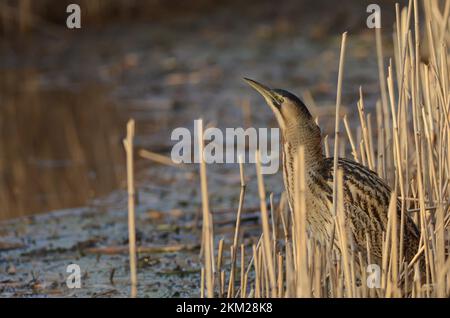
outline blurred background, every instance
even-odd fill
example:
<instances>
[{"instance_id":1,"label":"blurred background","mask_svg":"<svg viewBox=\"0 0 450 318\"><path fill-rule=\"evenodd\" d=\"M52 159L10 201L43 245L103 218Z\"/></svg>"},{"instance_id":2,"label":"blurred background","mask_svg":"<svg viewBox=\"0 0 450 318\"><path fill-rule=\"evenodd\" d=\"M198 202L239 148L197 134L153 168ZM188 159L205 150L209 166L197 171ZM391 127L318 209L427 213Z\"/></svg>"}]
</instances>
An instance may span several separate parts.
<instances>
[{"instance_id":1,"label":"blurred background","mask_svg":"<svg viewBox=\"0 0 450 318\"><path fill-rule=\"evenodd\" d=\"M236 127L246 125L274 125L268 109L258 109L249 101L258 98L240 80L246 76L311 97L320 105L333 105L340 35L344 30L350 33L348 65L344 90L344 102L348 104L355 100L356 85L363 84L370 104L370 95L378 92L373 30L366 28L367 5L373 1L336 1L314 0L284 1L235 1L91 0L87 1L43 0L1 0L0 9L0 219L10 218L83 205L124 186L124 153L121 140L124 136L126 120L131 116L137 120L137 147L167 154L171 151L170 131L177 126L192 126L192 120L201 116L220 127ZM395 11L393 1L377 1L382 9L382 22L389 40ZM81 29L68 30L66 8L72 2L81 6ZM149 164L138 159L138 172ZM320 116L333 116L333 112L321 111Z\"/></svg>"}]
</instances>

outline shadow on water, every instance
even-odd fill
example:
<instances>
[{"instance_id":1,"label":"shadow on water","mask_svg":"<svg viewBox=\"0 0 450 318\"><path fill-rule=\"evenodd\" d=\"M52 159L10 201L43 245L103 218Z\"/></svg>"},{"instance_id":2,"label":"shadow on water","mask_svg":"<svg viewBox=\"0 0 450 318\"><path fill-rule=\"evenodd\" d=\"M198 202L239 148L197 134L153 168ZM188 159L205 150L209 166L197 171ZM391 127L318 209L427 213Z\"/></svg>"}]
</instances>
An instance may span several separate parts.
<instances>
[{"instance_id":1,"label":"shadow on water","mask_svg":"<svg viewBox=\"0 0 450 318\"><path fill-rule=\"evenodd\" d=\"M105 194L118 187L123 179L123 152L121 140L125 119L121 117L117 106L107 98L108 87L96 85L65 88L46 88L40 81L37 73L32 70L6 72L0 81L0 201L0 219L15 217L57 209L82 205L91 198Z\"/></svg>"}]
</instances>

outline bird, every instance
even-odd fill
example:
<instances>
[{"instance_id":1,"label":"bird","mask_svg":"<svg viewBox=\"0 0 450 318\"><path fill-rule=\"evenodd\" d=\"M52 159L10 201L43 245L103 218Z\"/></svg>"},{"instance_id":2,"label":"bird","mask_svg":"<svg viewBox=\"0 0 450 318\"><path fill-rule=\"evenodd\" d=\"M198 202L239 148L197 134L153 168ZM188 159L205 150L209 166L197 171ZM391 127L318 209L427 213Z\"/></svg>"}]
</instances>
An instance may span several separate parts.
<instances>
[{"instance_id":1,"label":"bird","mask_svg":"<svg viewBox=\"0 0 450 318\"><path fill-rule=\"evenodd\" d=\"M294 159L301 144L304 148L304 161L306 184L305 194L306 220L308 228L312 236L321 244L337 244L333 240L334 223L333 212L333 193L334 159L325 156L323 150L321 130L306 106L297 96L283 89L272 89L252 79L244 78L247 83L263 96L266 102L274 114L280 130L282 149L282 167L284 184L290 209L294 206L294 181L297 176ZM367 256L368 245L371 259L381 267L383 240L387 230L389 207L392 191L385 181L374 172L357 162L343 158L338 158L338 166L343 172L343 203L346 221L350 230L356 250ZM404 260L409 263L418 252L420 241L420 231L411 217L405 213L404 218L404 235L403 239L404 253ZM397 224L400 224L401 212L401 204L397 198Z\"/></svg>"}]
</instances>

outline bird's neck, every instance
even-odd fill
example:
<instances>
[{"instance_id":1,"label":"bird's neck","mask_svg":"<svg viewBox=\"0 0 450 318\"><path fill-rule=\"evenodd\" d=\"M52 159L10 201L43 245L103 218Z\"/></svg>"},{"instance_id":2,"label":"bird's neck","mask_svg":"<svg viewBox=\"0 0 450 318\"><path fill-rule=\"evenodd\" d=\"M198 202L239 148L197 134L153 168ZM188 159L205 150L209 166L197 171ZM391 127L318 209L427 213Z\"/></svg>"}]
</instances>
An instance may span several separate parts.
<instances>
[{"instance_id":1,"label":"bird's neck","mask_svg":"<svg viewBox=\"0 0 450 318\"><path fill-rule=\"evenodd\" d=\"M298 176L298 172L295 163L295 159L298 154L298 150L301 144L304 148L305 162L304 162L306 182L307 186L306 190L310 191L310 185L314 183L315 180L322 175L325 159L322 150L320 138L316 140L312 138L306 138L301 140L290 138L287 136L283 136L283 145L282 149L283 153L283 178L286 191L290 208L292 210L294 206L295 188L295 181ZM311 198L311 196L307 196L307 198Z\"/></svg>"},{"instance_id":2,"label":"bird's neck","mask_svg":"<svg viewBox=\"0 0 450 318\"><path fill-rule=\"evenodd\" d=\"M320 131L319 129L317 133L312 133L301 128L298 128L294 130L286 130L283 136L283 143L284 159L288 165L294 167L294 159L297 154L298 156L298 150L302 144L304 147L305 168L307 173L320 171L324 163L325 158L323 152Z\"/></svg>"},{"instance_id":3,"label":"bird's neck","mask_svg":"<svg viewBox=\"0 0 450 318\"><path fill-rule=\"evenodd\" d=\"M305 162L304 162L306 182L307 186L306 190L310 192L310 184L314 183L314 180L321 176L322 168L324 165L324 157L321 150L320 141L318 146L316 141L310 139L302 140L302 142L298 142L291 138L287 138L284 136L282 151L283 151L283 178L290 208L292 210L294 206L295 188L295 181L298 177L298 173L295 162L297 161L295 159L298 154L299 145L304 145ZM309 199L311 196L307 196Z\"/></svg>"}]
</instances>

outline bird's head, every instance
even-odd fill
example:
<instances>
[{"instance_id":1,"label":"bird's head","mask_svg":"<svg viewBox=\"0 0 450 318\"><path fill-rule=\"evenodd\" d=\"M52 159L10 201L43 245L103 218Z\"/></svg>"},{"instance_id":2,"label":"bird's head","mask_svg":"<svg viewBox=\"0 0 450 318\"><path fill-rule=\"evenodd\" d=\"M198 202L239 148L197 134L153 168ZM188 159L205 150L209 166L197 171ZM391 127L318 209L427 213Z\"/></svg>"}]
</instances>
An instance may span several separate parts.
<instances>
[{"instance_id":1,"label":"bird's head","mask_svg":"<svg viewBox=\"0 0 450 318\"><path fill-rule=\"evenodd\" d=\"M276 118L283 135L287 141L291 141L297 144L302 143L308 145L310 142L317 143L320 148L321 139L320 134L320 129L316 124L312 116L302 101L295 95L287 91L280 89L272 89L251 79L244 78L245 81L263 96L266 102L272 110Z\"/></svg>"}]
</instances>

